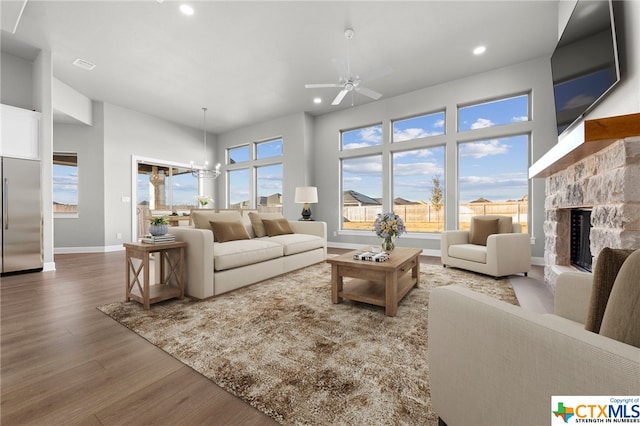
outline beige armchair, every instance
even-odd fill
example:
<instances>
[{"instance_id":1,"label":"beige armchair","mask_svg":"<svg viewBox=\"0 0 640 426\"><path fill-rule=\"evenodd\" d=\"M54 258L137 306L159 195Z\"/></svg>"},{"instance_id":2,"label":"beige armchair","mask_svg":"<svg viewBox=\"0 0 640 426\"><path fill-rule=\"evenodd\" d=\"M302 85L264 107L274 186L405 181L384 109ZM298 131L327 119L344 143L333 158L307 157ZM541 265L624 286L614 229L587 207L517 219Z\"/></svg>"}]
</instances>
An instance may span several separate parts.
<instances>
[{"instance_id":1,"label":"beige armchair","mask_svg":"<svg viewBox=\"0 0 640 426\"><path fill-rule=\"evenodd\" d=\"M448 231L443 232L441 239L441 261L444 266L455 267L493 276L497 278L513 274L522 273L526 276L530 268L531 262L531 248L529 235L522 233L520 224L513 223L510 216L493 215L473 216L470 230Z\"/></svg>"},{"instance_id":2,"label":"beige armchair","mask_svg":"<svg viewBox=\"0 0 640 426\"><path fill-rule=\"evenodd\" d=\"M585 324L592 312L598 313L597 299L603 297L595 279L599 273L562 273L556 283L555 314L540 314L509 304L460 286L437 287L430 294L428 321L428 360L432 407L443 423L450 425L541 425L550 423L552 395L640 395L640 330L637 326L640 320L640 289L637 278L640 273L640 249L627 258L617 275L606 304L599 334L585 329Z\"/></svg>"}]
</instances>

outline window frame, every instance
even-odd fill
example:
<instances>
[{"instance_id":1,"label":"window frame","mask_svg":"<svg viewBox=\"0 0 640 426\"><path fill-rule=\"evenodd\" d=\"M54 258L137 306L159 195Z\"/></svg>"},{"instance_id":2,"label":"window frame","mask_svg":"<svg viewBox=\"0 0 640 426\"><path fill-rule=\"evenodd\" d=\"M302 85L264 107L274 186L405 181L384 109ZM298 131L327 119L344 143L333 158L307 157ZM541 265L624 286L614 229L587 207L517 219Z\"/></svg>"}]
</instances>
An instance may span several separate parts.
<instances>
[{"instance_id":1,"label":"window frame","mask_svg":"<svg viewBox=\"0 0 640 426\"><path fill-rule=\"evenodd\" d=\"M56 151L52 153L52 210L54 219L71 219L80 217L80 180L79 157L78 152L73 151ZM56 184L54 170L56 165L65 166L61 164L56 164L56 156L71 156L75 157L75 166L65 165L68 167L75 167L76 176L77 176L75 185L76 189L75 191L76 199L76 207L75 211L63 212L57 212L55 206L54 201L55 187L63 184Z\"/></svg>"}]
</instances>

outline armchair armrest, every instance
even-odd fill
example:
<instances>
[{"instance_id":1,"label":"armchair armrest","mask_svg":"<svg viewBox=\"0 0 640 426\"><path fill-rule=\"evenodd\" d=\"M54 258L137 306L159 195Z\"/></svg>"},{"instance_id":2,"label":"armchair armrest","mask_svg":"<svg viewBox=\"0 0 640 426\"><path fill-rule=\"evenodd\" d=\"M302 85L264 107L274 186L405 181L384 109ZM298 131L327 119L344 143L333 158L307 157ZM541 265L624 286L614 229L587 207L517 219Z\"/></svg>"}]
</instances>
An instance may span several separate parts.
<instances>
[{"instance_id":1,"label":"armchair armrest","mask_svg":"<svg viewBox=\"0 0 640 426\"><path fill-rule=\"evenodd\" d=\"M528 234L520 233L504 233L500 234L493 234L488 236L486 245L487 251L487 264L491 271L496 271L495 276L501 276L508 275L514 271L528 272L531 264L531 251L530 238Z\"/></svg>"},{"instance_id":2,"label":"armchair armrest","mask_svg":"<svg viewBox=\"0 0 640 426\"><path fill-rule=\"evenodd\" d=\"M556 280L556 287L554 299L554 314L579 323L584 325L587 318L593 280L593 274L584 272L564 272L559 275Z\"/></svg>"},{"instance_id":3,"label":"armchair armrest","mask_svg":"<svg viewBox=\"0 0 640 426\"><path fill-rule=\"evenodd\" d=\"M459 286L447 286L433 289L430 295L428 321L428 353L431 399L434 410L447 424L503 425L524 424L549 424L551 399L552 395L638 395L640 391L640 349L582 329L576 323L554 315L540 315Z\"/></svg>"}]
</instances>

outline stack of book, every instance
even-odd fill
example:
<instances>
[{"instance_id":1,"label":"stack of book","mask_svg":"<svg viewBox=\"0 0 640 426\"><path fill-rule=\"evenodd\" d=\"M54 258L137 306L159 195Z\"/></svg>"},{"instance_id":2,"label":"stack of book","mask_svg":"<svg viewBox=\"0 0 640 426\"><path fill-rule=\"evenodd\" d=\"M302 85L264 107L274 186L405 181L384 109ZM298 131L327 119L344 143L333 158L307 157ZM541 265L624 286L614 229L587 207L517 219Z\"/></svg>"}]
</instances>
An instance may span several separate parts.
<instances>
[{"instance_id":1,"label":"stack of book","mask_svg":"<svg viewBox=\"0 0 640 426\"><path fill-rule=\"evenodd\" d=\"M379 262L384 262L389 258L389 254L385 252L362 251L354 254L353 258L356 260L372 261Z\"/></svg>"},{"instance_id":2,"label":"stack of book","mask_svg":"<svg viewBox=\"0 0 640 426\"><path fill-rule=\"evenodd\" d=\"M144 243L149 243L153 244L158 243L162 243L175 242L175 236L171 234L164 234L166 235L157 236L147 235L143 237L141 241Z\"/></svg>"}]
</instances>

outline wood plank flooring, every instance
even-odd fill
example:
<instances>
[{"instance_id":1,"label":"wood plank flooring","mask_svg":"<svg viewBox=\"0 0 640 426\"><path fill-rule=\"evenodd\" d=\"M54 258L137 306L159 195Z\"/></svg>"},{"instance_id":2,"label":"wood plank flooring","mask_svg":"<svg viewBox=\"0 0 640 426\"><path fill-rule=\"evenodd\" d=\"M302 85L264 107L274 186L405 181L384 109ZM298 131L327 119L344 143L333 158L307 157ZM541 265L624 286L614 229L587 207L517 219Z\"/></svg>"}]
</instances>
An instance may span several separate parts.
<instances>
[{"instance_id":1,"label":"wood plank flooring","mask_svg":"<svg viewBox=\"0 0 640 426\"><path fill-rule=\"evenodd\" d=\"M124 252L56 255L56 271L2 277L0 287L1 310L0 421L1 425L114 425L118 424L199 425L275 425L273 420L217 386L209 380L98 311L96 306L124 299Z\"/></svg>"},{"instance_id":2,"label":"wood plank flooring","mask_svg":"<svg viewBox=\"0 0 640 426\"><path fill-rule=\"evenodd\" d=\"M0 349L0 424L5 425L147 425L273 425L278 423L229 393L97 310L96 306L124 299L125 256L123 252L56 255L56 271L2 277L0 285L1 332ZM421 263L439 264L439 258L421 256ZM347 250L333 249L329 253L341 253Z\"/></svg>"}]
</instances>

